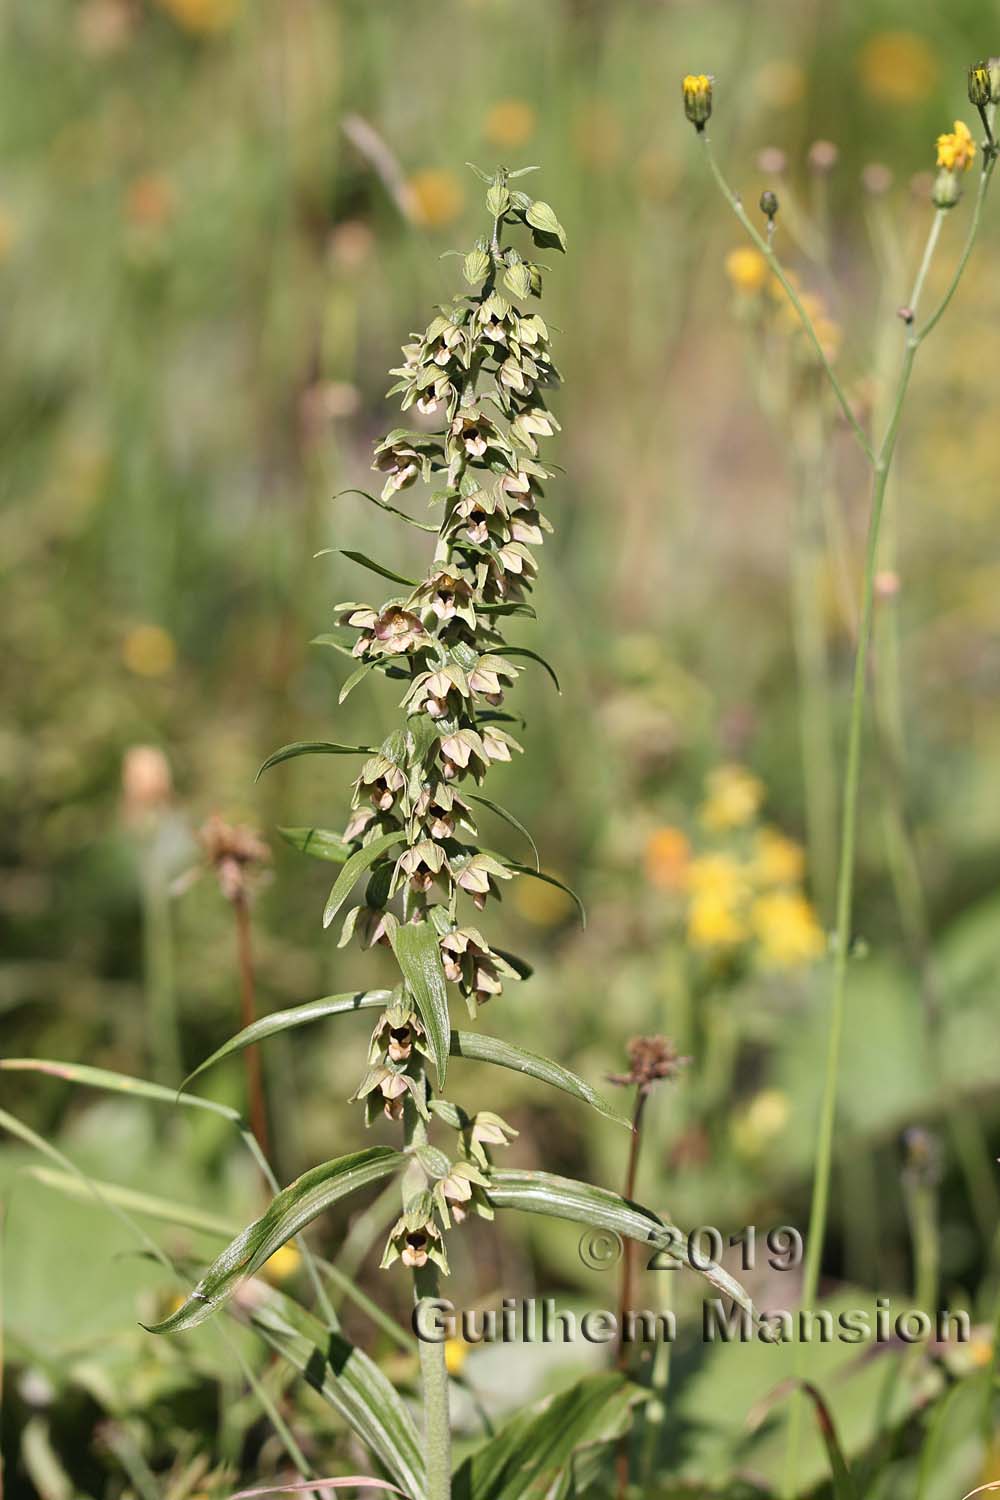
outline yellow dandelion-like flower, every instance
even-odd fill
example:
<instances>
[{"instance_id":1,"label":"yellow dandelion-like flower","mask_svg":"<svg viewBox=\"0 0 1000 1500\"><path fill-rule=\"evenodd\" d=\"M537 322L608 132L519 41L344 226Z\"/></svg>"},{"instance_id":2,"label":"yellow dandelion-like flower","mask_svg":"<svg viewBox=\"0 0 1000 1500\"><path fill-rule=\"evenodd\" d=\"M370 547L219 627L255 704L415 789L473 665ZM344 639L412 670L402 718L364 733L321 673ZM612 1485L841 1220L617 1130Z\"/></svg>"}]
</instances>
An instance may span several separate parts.
<instances>
[{"instance_id":1,"label":"yellow dandelion-like flower","mask_svg":"<svg viewBox=\"0 0 1000 1500\"><path fill-rule=\"evenodd\" d=\"M751 916L754 932L759 945L760 957L766 968L795 968L807 966L821 956L825 947L825 938L810 902L798 891L776 890L758 898L753 905Z\"/></svg>"},{"instance_id":2,"label":"yellow dandelion-like flower","mask_svg":"<svg viewBox=\"0 0 1000 1500\"><path fill-rule=\"evenodd\" d=\"M445 1340L444 1353L447 1373L452 1376L456 1376L461 1373L467 1358L468 1348L463 1340L456 1338L450 1338Z\"/></svg>"},{"instance_id":3,"label":"yellow dandelion-like flower","mask_svg":"<svg viewBox=\"0 0 1000 1500\"><path fill-rule=\"evenodd\" d=\"M727 277L738 292L745 294L755 294L763 288L768 278L768 267L764 256L750 245L732 249L725 258L725 269Z\"/></svg>"},{"instance_id":4,"label":"yellow dandelion-like flower","mask_svg":"<svg viewBox=\"0 0 1000 1500\"><path fill-rule=\"evenodd\" d=\"M712 79L709 75L701 74L694 75L688 74L682 79L682 94L685 113L688 120L700 131L711 116L713 99L712 90Z\"/></svg>"},{"instance_id":5,"label":"yellow dandelion-like flower","mask_svg":"<svg viewBox=\"0 0 1000 1500\"><path fill-rule=\"evenodd\" d=\"M972 166L976 151L976 143L970 131L963 121L955 120L953 132L941 134L937 139L937 166L950 171L968 171Z\"/></svg>"},{"instance_id":6,"label":"yellow dandelion-like flower","mask_svg":"<svg viewBox=\"0 0 1000 1500\"><path fill-rule=\"evenodd\" d=\"M750 867L751 879L763 886L796 886L803 880L805 866L805 855L802 846L773 827L764 827L755 835L753 857Z\"/></svg>"},{"instance_id":7,"label":"yellow dandelion-like flower","mask_svg":"<svg viewBox=\"0 0 1000 1500\"><path fill-rule=\"evenodd\" d=\"M140 676L154 678L167 675L175 666L177 653L174 641L170 634L159 625L145 624L136 627L128 633L122 645L122 657L125 664L131 671Z\"/></svg>"},{"instance_id":8,"label":"yellow dandelion-like flower","mask_svg":"<svg viewBox=\"0 0 1000 1500\"><path fill-rule=\"evenodd\" d=\"M483 131L485 138L493 144L504 148L514 148L522 146L534 135L537 124L537 115L533 106L525 100L517 98L499 100L489 109L484 122Z\"/></svg>"},{"instance_id":9,"label":"yellow dandelion-like flower","mask_svg":"<svg viewBox=\"0 0 1000 1500\"><path fill-rule=\"evenodd\" d=\"M668 891L680 891L686 887L691 856L690 842L682 830L669 826L665 826L654 831L648 839L645 850L645 866L647 877L652 885Z\"/></svg>"},{"instance_id":10,"label":"yellow dandelion-like flower","mask_svg":"<svg viewBox=\"0 0 1000 1500\"><path fill-rule=\"evenodd\" d=\"M184 29L196 34L208 35L224 31L235 19L240 6L240 0L157 0L158 4Z\"/></svg>"},{"instance_id":11,"label":"yellow dandelion-like flower","mask_svg":"<svg viewBox=\"0 0 1000 1500\"><path fill-rule=\"evenodd\" d=\"M753 820L766 795L763 783L746 768L736 764L727 764L714 769L706 778L706 797L699 810L702 824L711 831L723 831L744 826Z\"/></svg>"},{"instance_id":12,"label":"yellow dandelion-like flower","mask_svg":"<svg viewBox=\"0 0 1000 1500\"><path fill-rule=\"evenodd\" d=\"M414 219L420 224L429 228L441 228L451 223L461 214L464 204L464 192L457 176L447 169L426 168L415 172L407 181L407 191Z\"/></svg>"},{"instance_id":13,"label":"yellow dandelion-like flower","mask_svg":"<svg viewBox=\"0 0 1000 1500\"><path fill-rule=\"evenodd\" d=\"M930 94L938 78L939 66L934 51L925 39L909 31L887 31L875 34L865 44L858 57L859 74L865 90L875 99L892 104L907 104L921 101Z\"/></svg>"},{"instance_id":14,"label":"yellow dandelion-like flower","mask_svg":"<svg viewBox=\"0 0 1000 1500\"><path fill-rule=\"evenodd\" d=\"M275 1251L262 1267L260 1274L271 1283L278 1286L292 1278L301 1267L301 1253L293 1243L288 1242Z\"/></svg>"}]
</instances>

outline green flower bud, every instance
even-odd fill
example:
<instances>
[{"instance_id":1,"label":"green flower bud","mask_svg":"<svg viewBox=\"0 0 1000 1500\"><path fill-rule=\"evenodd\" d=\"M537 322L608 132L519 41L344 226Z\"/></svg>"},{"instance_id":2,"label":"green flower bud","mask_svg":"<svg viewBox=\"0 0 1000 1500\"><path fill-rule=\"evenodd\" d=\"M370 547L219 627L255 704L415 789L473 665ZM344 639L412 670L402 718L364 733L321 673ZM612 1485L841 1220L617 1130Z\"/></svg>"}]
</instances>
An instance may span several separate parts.
<instances>
[{"instance_id":1,"label":"green flower bud","mask_svg":"<svg viewBox=\"0 0 1000 1500\"><path fill-rule=\"evenodd\" d=\"M981 109L991 102L992 93L989 67L985 63L981 62L969 68L968 75L968 96L971 104L977 108Z\"/></svg>"},{"instance_id":2,"label":"green flower bud","mask_svg":"<svg viewBox=\"0 0 1000 1500\"><path fill-rule=\"evenodd\" d=\"M987 66L990 84L990 103L1000 103L1000 57L993 56L988 59Z\"/></svg>"},{"instance_id":3,"label":"green flower bud","mask_svg":"<svg viewBox=\"0 0 1000 1500\"><path fill-rule=\"evenodd\" d=\"M779 201L775 192L769 189L765 189L760 196L759 205L761 210L769 221L774 219L779 209Z\"/></svg>"},{"instance_id":4,"label":"green flower bud","mask_svg":"<svg viewBox=\"0 0 1000 1500\"><path fill-rule=\"evenodd\" d=\"M935 206L940 209L949 209L955 206L959 199L961 191L958 174L947 168L943 168L937 173L932 192L932 200Z\"/></svg>"},{"instance_id":5,"label":"green flower bud","mask_svg":"<svg viewBox=\"0 0 1000 1500\"><path fill-rule=\"evenodd\" d=\"M685 75L682 84L682 90L685 115L698 131L703 130L712 112L712 78L708 75Z\"/></svg>"},{"instance_id":6,"label":"green flower bud","mask_svg":"<svg viewBox=\"0 0 1000 1500\"><path fill-rule=\"evenodd\" d=\"M463 272L466 281L472 285L476 285L485 279L490 269L491 261L489 254L482 248L478 246L467 254L464 261Z\"/></svg>"}]
</instances>

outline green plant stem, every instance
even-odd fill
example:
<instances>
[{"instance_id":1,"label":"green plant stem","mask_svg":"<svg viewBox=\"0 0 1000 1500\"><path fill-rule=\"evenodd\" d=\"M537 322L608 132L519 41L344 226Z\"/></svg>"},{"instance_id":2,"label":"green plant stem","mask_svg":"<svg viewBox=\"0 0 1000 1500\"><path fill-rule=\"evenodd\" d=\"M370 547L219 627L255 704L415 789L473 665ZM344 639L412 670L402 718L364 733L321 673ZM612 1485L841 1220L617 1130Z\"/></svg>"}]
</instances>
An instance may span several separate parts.
<instances>
[{"instance_id":1,"label":"green plant stem","mask_svg":"<svg viewBox=\"0 0 1000 1500\"><path fill-rule=\"evenodd\" d=\"M995 158L985 160L973 217L957 269L942 300L921 331L910 322L888 423L873 464L873 487L867 539L862 602L851 699L842 814L830 1020L801 1299L802 1307L811 1308L816 1299L827 1220L839 1067L849 957L865 693L874 604L874 586L881 521L889 472L896 445L904 402L919 347L951 301L978 232L982 206ZM796 1493L802 1402L796 1398L791 1408L783 1490L787 1496ZM925 249L911 301L913 314L930 264L930 256ZM939 214L932 224L928 242L932 253L940 232ZM804 1345L797 1345L796 1374L801 1376Z\"/></svg>"},{"instance_id":2,"label":"green plant stem","mask_svg":"<svg viewBox=\"0 0 1000 1500\"><path fill-rule=\"evenodd\" d=\"M427 1500L451 1500L451 1441L448 1380L444 1343L419 1340L419 1355L423 1401ZM439 1296L438 1272L436 1267L430 1263L414 1271L414 1300Z\"/></svg>"},{"instance_id":3,"label":"green plant stem","mask_svg":"<svg viewBox=\"0 0 1000 1500\"><path fill-rule=\"evenodd\" d=\"M176 1087L184 1074L176 998L169 886L163 866L160 822L150 833L141 855L142 912L143 920L143 958L152 1076L159 1082Z\"/></svg>"},{"instance_id":4,"label":"green plant stem","mask_svg":"<svg viewBox=\"0 0 1000 1500\"><path fill-rule=\"evenodd\" d=\"M626 1237L621 1264L617 1359L618 1368L624 1370L628 1363L628 1352L624 1337L625 1320L634 1299L635 1263L636 1242ZM624 1186L624 1197L631 1202L635 1195L643 1116L648 1095L642 1088L638 1088L635 1097L629 1153Z\"/></svg>"},{"instance_id":5,"label":"green plant stem","mask_svg":"<svg viewBox=\"0 0 1000 1500\"><path fill-rule=\"evenodd\" d=\"M232 902L235 920L241 999L241 1025L245 1028L256 1020L255 977L252 949L249 904L245 891L240 890ZM253 1046L245 1049L244 1060L249 1116L251 1127L264 1155L270 1156L267 1110L262 1071L260 1047Z\"/></svg>"},{"instance_id":6,"label":"green plant stem","mask_svg":"<svg viewBox=\"0 0 1000 1500\"><path fill-rule=\"evenodd\" d=\"M751 222L739 198L728 185L714 156L707 130L701 130L700 136L711 172L730 207L757 248L767 261L784 290L799 317L830 383L842 411L860 446L871 463L876 463L876 456L868 436L858 419L816 333L815 327L802 304L795 287L789 279L772 247Z\"/></svg>"}]
</instances>

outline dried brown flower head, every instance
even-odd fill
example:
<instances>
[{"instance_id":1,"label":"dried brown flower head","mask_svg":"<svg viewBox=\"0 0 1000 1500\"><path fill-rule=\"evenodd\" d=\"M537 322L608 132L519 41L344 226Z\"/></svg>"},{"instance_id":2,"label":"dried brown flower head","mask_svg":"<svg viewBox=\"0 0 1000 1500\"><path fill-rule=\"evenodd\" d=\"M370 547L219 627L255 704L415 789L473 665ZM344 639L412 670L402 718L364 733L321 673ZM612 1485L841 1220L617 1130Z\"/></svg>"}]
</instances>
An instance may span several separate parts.
<instances>
[{"instance_id":1,"label":"dried brown flower head","mask_svg":"<svg viewBox=\"0 0 1000 1500\"><path fill-rule=\"evenodd\" d=\"M250 875L271 861L270 847L251 829L242 825L230 825L214 813L199 830L198 838L208 862L216 873L221 891L228 901L234 902L246 897Z\"/></svg>"},{"instance_id":2,"label":"dried brown flower head","mask_svg":"<svg viewBox=\"0 0 1000 1500\"><path fill-rule=\"evenodd\" d=\"M635 1086L644 1094L649 1093L656 1083L676 1077L680 1068L688 1063L690 1059L678 1056L675 1045L668 1039L659 1035L645 1037L636 1037L630 1040L627 1047L629 1069L628 1073L608 1075L608 1081L622 1087Z\"/></svg>"}]
</instances>

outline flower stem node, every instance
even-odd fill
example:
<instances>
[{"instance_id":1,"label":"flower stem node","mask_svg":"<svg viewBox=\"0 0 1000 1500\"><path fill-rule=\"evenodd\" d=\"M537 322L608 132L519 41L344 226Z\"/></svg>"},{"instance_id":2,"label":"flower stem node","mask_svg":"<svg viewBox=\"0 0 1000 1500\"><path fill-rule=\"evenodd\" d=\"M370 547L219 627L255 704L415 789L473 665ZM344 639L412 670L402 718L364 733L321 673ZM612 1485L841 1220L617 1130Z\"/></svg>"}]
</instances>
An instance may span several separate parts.
<instances>
[{"instance_id":1,"label":"flower stem node","mask_svg":"<svg viewBox=\"0 0 1000 1500\"><path fill-rule=\"evenodd\" d=\"M713 95L713 77L703 74L693 75L684 76L682 84L682 92L685 115L699 132L703 130L712 113Z\"/></svg>"}]
</instances>

